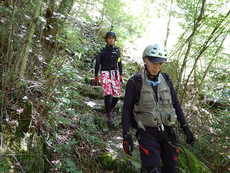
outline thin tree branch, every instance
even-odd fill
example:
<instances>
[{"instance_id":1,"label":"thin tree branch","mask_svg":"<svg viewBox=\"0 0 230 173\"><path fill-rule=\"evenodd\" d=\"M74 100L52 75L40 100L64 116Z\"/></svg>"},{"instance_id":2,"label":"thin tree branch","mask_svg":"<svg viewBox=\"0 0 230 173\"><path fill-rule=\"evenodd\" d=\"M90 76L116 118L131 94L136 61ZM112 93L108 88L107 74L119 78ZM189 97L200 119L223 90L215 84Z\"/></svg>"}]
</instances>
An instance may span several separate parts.
<instances>
[{"instance_id":1,"label":"thin tree branch","mask_svg":"<svg viewBox=\"0 0 230 173\"><path fill-rule=\"evenodd\" d=\"M193 39L194 36L199 26L200 26L203 15L204 15L205 7L206 0L202 0L202 4L200 12L198 17L195 23L194 24L193 30L189 37L187 39L184 44L186 44L188 42L187 50L186 51L183 61L179 75L177 88L175 89L179 90L181 85L182 75L186 66L187 62L188 56L190 53L192 43Z\"/></svg>"},{"instance_id":2,"label":"thin tree branch","mask_svg":"<svg viewBox=\"0 0 230 173\"><path fill-rule=\"evenodd\" d=\"M230 10L226 15L216 26L213 30L204 44L199 52L199 53L196 58L191 71L190 72L185 83L185 87L183 88L185 88L183 93L182 100L187 88L188 82L196 66L198 61L207 48L210 46L210 41L215 42L223 32L225 28L224 26L221 31L216 37L212 40L213 37L213 36L217 31L219 29L221 25L229 15L230 14Z\"/></svg>"},{"instance_id":3,"label":"thin tree branch","mask_svg":"<svg viewBox=\"0 0 230 173\"><path fill-rule=\"evenodd\" d=\"M218 59L216 58L215 57L219 54L221 49L223 48L223 44L226 39L228 34L227 35L228 31L224 36L220 44L217 48L213 56L214 56L214 57L210 62L205 70L200 82L198 86L198 92L197 92L199 95L202 86L207 75L210 70L210 67L211 69L213 63ZM193 104L196 99L197 97L197 95L196 95L193 100L192 102Z\"/></svg>"}]
</instances>

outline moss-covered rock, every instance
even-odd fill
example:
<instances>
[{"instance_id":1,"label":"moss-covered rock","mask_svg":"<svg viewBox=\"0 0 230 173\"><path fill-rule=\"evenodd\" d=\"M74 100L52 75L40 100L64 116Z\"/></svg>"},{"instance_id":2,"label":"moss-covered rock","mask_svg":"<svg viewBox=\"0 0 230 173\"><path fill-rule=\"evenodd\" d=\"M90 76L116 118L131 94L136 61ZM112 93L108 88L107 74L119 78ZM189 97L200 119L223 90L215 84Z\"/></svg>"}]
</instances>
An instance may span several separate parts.
<instances>
[{"instance_id":1,"label":"moss-covered rock","mask_svg":"<svg viewBox=\"0 0 230 173\"><path fill-rule=\"evenodd\" d=\"M103 92L101 87L97 87L84 84L80 85L77 86L79 94L83 96L88 97L94 99L103 99Z\"/></svg>"}]
</instances>

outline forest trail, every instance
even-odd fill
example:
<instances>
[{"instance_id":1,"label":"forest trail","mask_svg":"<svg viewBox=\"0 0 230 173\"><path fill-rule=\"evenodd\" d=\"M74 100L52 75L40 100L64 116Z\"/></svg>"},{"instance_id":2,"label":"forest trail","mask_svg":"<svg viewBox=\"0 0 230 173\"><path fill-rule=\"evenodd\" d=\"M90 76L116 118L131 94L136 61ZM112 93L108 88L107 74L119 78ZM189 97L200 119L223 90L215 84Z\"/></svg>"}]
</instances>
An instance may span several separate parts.
<instances>
[{"instance_id":1,"label":"forest trail","mask_svg":"<svg viewBox=\"0 0 230 173\"><path fill-rule=\"evenodd\" d=\"M99 157L103 167L107 169L107 171L110 170L108 173L113 173L118 171L126 173L131 173L138 172L140 168L140 163L138 151L137 142L135 142L135 148L133 154L133 156L131 157L125 154L122 147L123 140L122 136L121 119L122 108L123 104L123 100L121 99L120 98L113 112L113 128L109 129L106 122L106 117L104 107L104 99L99 98L95 98L92 93L88 92L83 94L84 96L84 101L94 112L93 117L94 115L94 122L97 127L99 132L99 136L103 141L105 145L103 146L105 147L103 152ZM102 90L101 86L92 86L88 84L86 86L93 89L91 92L95 89L96 91L100 90L102 94ZM82 84L85 85L85 83Z\"/></svg>"}]
</instances>

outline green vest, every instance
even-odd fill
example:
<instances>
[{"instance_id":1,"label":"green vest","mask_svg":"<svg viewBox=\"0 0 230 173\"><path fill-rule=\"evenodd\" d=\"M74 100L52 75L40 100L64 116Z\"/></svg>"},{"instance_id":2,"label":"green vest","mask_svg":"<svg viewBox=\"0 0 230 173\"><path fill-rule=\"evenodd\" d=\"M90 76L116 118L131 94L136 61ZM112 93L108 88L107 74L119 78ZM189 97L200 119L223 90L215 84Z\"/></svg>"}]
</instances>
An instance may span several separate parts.
<instances>
[{"instance_id":1,"label":"green vest","mask_svg":"<svg viewBox=\"0 0 230 173\"><path fill-rule=\"evenodd\" d=\"M134 106L134 117L137 123L138 127L144 129L145 131L145 126L150 127L157 127L163 125L171 126L175 124L177 118L174 107L173 108L171 93L170 89L166 81L161 73L159 75L160 85L158 85L157 91L158 103L156 100L156 95L152 87L146 81L147 77L144 71L142 73L142 85L139 102Z\"/></svg>"}]
</instances>

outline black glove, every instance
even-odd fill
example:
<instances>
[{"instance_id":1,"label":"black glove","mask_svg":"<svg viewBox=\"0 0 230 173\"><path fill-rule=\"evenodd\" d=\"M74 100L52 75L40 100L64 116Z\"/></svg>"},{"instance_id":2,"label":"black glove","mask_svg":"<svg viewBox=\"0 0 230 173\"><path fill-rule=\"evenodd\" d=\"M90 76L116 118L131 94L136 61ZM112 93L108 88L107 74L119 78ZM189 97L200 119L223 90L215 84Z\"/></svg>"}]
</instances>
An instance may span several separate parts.
<instances>
[{"instance_id":1,"label":"black glove","mask_svg":"<svg viewBox=\"0 0 230 173\"><path fill-rule=\"evenodd\" d=\"M131 135L125 135L123 139L123 148L125 153L129 155L132 155L133 148L134 146L133 142L132 137Z\"/></svg>"},{"instance_id":2,"label":"black glove","mask_svg":"<svg viewBox=\"0 0 230 173\"><path fill-rule=\"evenodd\" d=\"M165 126L165 132L167 136L169 142L170 140L172 143L172 144L176 145L178 143L177 136L174 129L172 128L174 127Z\"/></svg>"},{"instance_id":3,"label":"black glove","mask_svg":"<svg viewBox=\"0 0 230 173\"><path fill-rule=\"evenodd\" d=\"M187 144L193 144L195 141L195 139L192 132L191 131L188 126L183 126L182 128L184 132L184 133L186 136L186 140Z\"/></svg>"}]
</instances>

